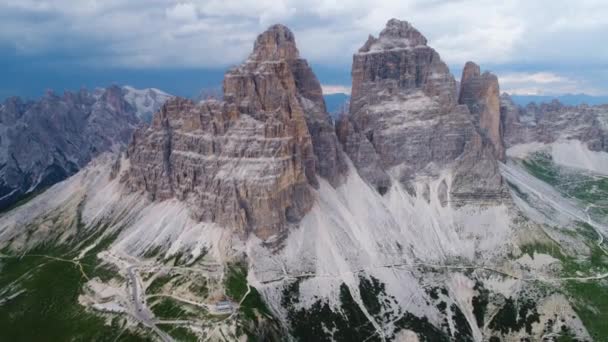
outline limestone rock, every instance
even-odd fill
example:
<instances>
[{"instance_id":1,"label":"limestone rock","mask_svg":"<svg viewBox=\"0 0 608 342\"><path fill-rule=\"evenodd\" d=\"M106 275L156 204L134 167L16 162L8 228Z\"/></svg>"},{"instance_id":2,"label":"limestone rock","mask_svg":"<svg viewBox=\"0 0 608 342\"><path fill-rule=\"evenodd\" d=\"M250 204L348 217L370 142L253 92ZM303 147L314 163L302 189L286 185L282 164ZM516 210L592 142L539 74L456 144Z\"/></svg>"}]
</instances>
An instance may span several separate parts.
<instances>
[{"instance_id":1,"label":"limestone rock","mask_svg":"<svg viewBox=\"0 0 608 342\"><path fill-rule=\"evenodd\" d=\"M524 108L514 104L507 95L503 95L501 102L501 118L505 130L504 134L507 147L523 143L537 142L550 143L560 140L578 140L584 142L591 150L600 151L608 151L608 112L608 105L590 106L586 105L568 106L562 104L556 100L550 103L530 104Z\"/></svg>"},{"instance_id":2,"label":"limestone rock","mask_svg":"<svg viewBox=\"0 0 608 342\"><path fill-rule=\"evenodd\" d=\"M72 175L85 165L98 154L127 144L135 128L140 122L136 109L125 100L123 90L119 87L113 86L106 89L99 89L93 93L83 90L74 93L67 92L59 96L50 91L38 101L24 101L18 98L9 98L0 107L0 209L9 206L28 194L52 185Z\"/></svg>"},{"instance_id":3,"label":"limestone rock","mask_svg":"<svg viewBox=\"0 0 608 342\"><path fill-rule=\"evenodd\" d=\"M429 97L435 97L443 109L449 109L456 104L456 84L446 65L435 50L426 45L428 41L409 22L390 19L378 38L370 36L365 44L353 58L351 112L357 112L363 106L382 102L392 97L396 93L412 90L419 90Z\"/></svg>"},{"instance_id":4,"label":"limestone rock","mask_svg":"<svg viewBox=\"0 0 608 342\"><path fill-rule=\"evenodd\" d=\"M316 186L316 172L329 180L332 184L337 185L346 169L344 160L341 154L330 117L326 110L320 83L305 60L300 58L292 32L284 25L274 25L257 38L252 55L243 65L229 72L224 81L224 98L229 102L236 103L240 111L255 116L280 109L283 118L289 117L297 144L301 150L307 178L312 185Z\"/></svg>"},{"instance_id":5,"label":"limestone rock","mask_svg":"<svg viewBox=\"0 0 608 342\"><path fill-rule=\"evenodd\" d=\"M193 216L202 221L213 222L232 229L244 236L252 232L264 240L285 232L290 223L297 222L311 207L314 201L313 188L318 186L317 172L334 184L338 183L346 165L324 104L320 85L306 61L300 58L292 32L282 25L274 25L257 38L252 53L245 63L229 71L225 75L223 101L210 100L195 104L191 101L179 98L168 102L154 118L150 127L138 130L128 151L132 169L124 180L133 191L147 191L152 199L162 200L174 197L189 203Z\"/></svg>"},{"instance_id":6,"label":"limestone rock","mask_svg":"<svg viewBox=\"0 0 608 342\"><path fill-rule=\"evenodd\" d=\"M422 176L437 177L443 170L450 169L454 174L453 183L446 186L452 193L451 200L464 202L474 199L471 194L479 192L485 200L490 197L501 198L505 195L495 156L487 152L468 107L458 104L456 83L447 66L433 49L426 45L426 39L409 23L391 19L378 38L371 37L353 58L353 84L350 113L339 120L337 127L338 136L345 150L364 179L381 192L389 188L391 177L397 179L408 189L414 190L410 183ZM487 182L479 182L468 176L474 174L487 176Z\"/></svg>"},{"instance_id":7,"label":"limestone rock","mask_svg":"<svg viewBox=\"0 0 608 342\"><path fill-rule=\"evenodd\" d=\"M384 194L389 188L391 184L390 177L385 171L382 166L382 162L373 145L361 132L357 132L348 118L343 116L337 121L336 128L337 133L344 150L350 157L353 162L357 167L360 175L369 182L374 185L379 193Z\"/></svg>"},{"instance_id":8,"label":"limestone rock","mask_svg":"<svg viewBox=\"0 0 608 342\"><path fill-rule=\"evenodd\" d=\"M467 105L473 117L475 124L482 136L490 142L494 149L494 155L500 160L505 161L505 152L502 135L500 113L500 102L498 78L493 74L486 72L482 74L478 65L472 62L467 62L464 67L460 84L459 103Z\"/></svg>"}]
</instances>

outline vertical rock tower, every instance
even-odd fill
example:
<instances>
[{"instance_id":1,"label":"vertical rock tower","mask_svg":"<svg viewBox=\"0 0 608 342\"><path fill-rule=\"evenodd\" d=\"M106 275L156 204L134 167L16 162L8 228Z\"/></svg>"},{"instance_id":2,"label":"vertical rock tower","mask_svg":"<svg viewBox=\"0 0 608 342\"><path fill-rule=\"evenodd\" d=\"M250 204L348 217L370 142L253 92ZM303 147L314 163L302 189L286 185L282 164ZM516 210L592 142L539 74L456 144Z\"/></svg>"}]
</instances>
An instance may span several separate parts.
<instances>
[{"instance_id":1,"label":"vertical rock tower","mask_svg":"<svg viewBox=\"0 0 608 342\"><path fill-rule=\"evenodd\" d=\"M320 84L305 61L300 58L292 32L283 25L274 25L257 37L253 51L245 63L227 72L224 81L224 102L211 100L195 105L192 101L178 98L169 102L155 116L151 126L137 131L128 151L132 169L124 181L134 191L146 191L152 199L162 200L175 197L188 203L195 218L232 228L243 235L252 232L264 240L284 232L289 224L297 222L312 207L314 190L319 181L317 173L334 184L338 184L345 166L322 96Z\"/></svg>"},{"instance_id":2,"label":"vertical rock tower","mask_svg":"<svg viewBox=\"0 0 608 342\"><path fill-rule=\"evenodd\" d=\"M440 197L459 202L494 197L503 190L497 162L491 154L491 147L485 145L468 107L458 102L456 83L448 68L435 50L428 46L426 38L408 22L390 19L378 38L370 36L359 52L354 55L352 73L353 84L350 114L341 119L337 126L338 137L363 178L376 187L381 194L391 186L391 179L396 179L414 193L416 177L437 178L448 168L452 176L440 189ZM494 121L486 125L494 128ZM488 101L487 107L495 103ZM499 113L497 119L500 124Z\"/></svg>"},{"instance_id":3,"label":"vertical rock tower","mask_svg":"<svg viewBox=\"0 0 608 342\"><path fill-rule=\"evenodd\" d=\"M467 105L473 117L475 123L480 132L485 139L489 140L495 151L495 157L502 161L505 161L505 151L501 126L500 111L501 103L498 79L495 75L488 72L481 73L479 66L473 62L467 62L464 67L460 85L460 92L459 103Z\"/></svg>"}]
</instances>

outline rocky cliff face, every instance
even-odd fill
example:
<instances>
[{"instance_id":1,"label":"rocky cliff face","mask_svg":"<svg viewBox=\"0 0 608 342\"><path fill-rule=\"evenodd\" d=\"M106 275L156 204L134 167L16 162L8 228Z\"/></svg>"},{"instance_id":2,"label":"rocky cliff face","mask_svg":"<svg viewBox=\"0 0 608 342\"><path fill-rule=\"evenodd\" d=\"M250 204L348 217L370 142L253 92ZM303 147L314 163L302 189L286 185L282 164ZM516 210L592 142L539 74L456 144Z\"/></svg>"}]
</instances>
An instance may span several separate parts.
<instances>
[{"instance_id":1,"label":"rocky cliff face","mask_svg":"<svg viewBox=\"0 0 608 342\"><path fill-rule=\"evenodd\" d=\"M224 82L224 101L209 100L196 105L189 100L177 99L168 102L154 118L151 126L137 131L128 151L131 169L126 181L133 191L147 191L153 199L179 198L188 202L197 220L214 222L245 235L251 232L264 239L285 231L289 223L298 221L311 208L313 201L313 188L318 187L317 173L334 184L338 183L345 166L330 120L325 108L319 83L306 62L299 57L293 34L283 25L275 25L259 36L255 43L253 52L244 64L227 72Z\"/></svg>"},{"instance_id":2,"label":"rocky cliff face","mask_svg":"<svg viewBox=\"0 0 608 342\"><path fill-rule=\"evenodd\" d=\"M100 89L92 93L83 90L77 93L67 92L61 97L50 92L38 101L24 101L18 98L9 98L0 107L0 208L9 206L24 196L62 180L76 172L98 154L127 143L136 126L140 121L137 115L138 108L125 101L125 90L114 86L106 89Z\"/></svg>"},{"instance_id":3,"label":"rocky cliff face","mask_svg":"<svg viewBox=\"0 0 608 342\"><path fill-rule=\"evenodd\" d=\"M467 105L473 117L474 122L483 138L488 140L493 147L495 157L501 161L505 161L505 149L504 149L500 115L500 102L498 78L493 74L486 72L482 74L478 65L472 62L467 62L464 68L460 84L459 103Z\"/></svg>"},{"instance_id":4,"label":"rocky cliff face","mask_svg":"<svg viewBox=\"0 0 608 342\"><path fill-rule=\"evenodd\" d=\"M337 130L340 141L362 176L382 193L389 189L391 176L397 179L408 188L412 188L411 183L416 177L427 176L437 177L445 169L452 169L454 179L442 189L452 194L455 201L474 200L477 194L485 194L481 197L501 197L504 192L492 144L486 144L474 122L473 117L466 105L458 104L456 82L437 52L427 45L426 39L407 22L391 19L378 38L371 37L353 58L353 86L350 113L337 123ZM475 93L475 99L496 109L493 100L484 100L492 91L484 88ZM484 119L484 125L495 127L495 123ZM475 181L474 177L483 177L483 182ZM472 89L468 78L466 89Z\"/></svg>"},{"instance_id":5,"label":"rocky cliff face","mask_svg":"<svg viewBox=\"0 0 608 342\"><path fill-rule=\"evenodd\" d=\"M506 93L501 98L501 119L503 123L505 140L508 147L523 143L537 142L550 143L560 140L579 140L587 145L592 151L608 151L608 105L592 106L583 105L575 106L566 106L557 101L540 104L530 104L524 108L515 105Z\"/></svg>"},{"instance_id":6,"label":"rocky cliff face","mask_svg":"<svg viewBox=\"0 0 608 342\"><path fill-rule=\"evenodd\" d=\"M340 174L344 172L345 164L341 155L330 118L326 110L320 83L305 60L299 57L293 33L283 25L274 25L257 38L252 55L243 65L227 73L224 82L224 97L227 102L235 103L241 112L249 114L258 119L274 116L283 122L288 122L291 132L297 141L297 145L301 150L307 178L311 184L316 185L315 170L335 185L339 182Z\"/></svg>"},{"instance_id":7,"label":"rocky cliff face","mask_svg":"<svg viewBox=\"0 0 608 342\"><path fill-rule=\"evenodd\" d=\"M596 301L603 281L596 271L608 267L597 238L605 229L604 199L599 181L606 172L605 156L578 148L560 151L561 157L532 164L511 158L500 166L496 123L498 84L474 65L467 66L460 90L443 62L418 31L407 23L391 19L379 38L371 38L354 58L353 104L335 126L341 147L327 115L318 82L297 50L292 32L277 24L258 37L249 60L226 74L222 99L198 103L178 97L168 101L155 115L150 125L137 128L125 156L102 155L73 177L0 217L0 247L11 271L2 275L0 322L13 327L18 340L23 329L63 317L64 306L83 315L82 322L129 316L129 323L117 331L114 325L103 328L117 336L154 336L170 341L158 323L180 322L180 335L209 340L395 341L539 341L548 336L563 336L583 341L602 338L603 316L590 320L593 336L583 326L592 315L580 315L580 309L601 311ZM118 119L134 111L117 88L94 94L69 94L40 102L53 126L70 133L68 141L104 147L115 138L101 134L105 128L122 139ZM606 127L606 115L580 107L574 115L557 103L519 109L503 98L501 119L511 143L525 136L518 133L523 128L533 138L585 137L590 144L599 138L576 115L592 115L596 127ZM84 268L61 262L73 287L32 308L32 296L49 276L63 269L43 258L31 258L21 266L18 261L41 245L51 254L67 254ZM16 127L33 105L10 101L2 107L2 127ZM556 162L568 158L566 151L582 152L589 175L578 169L571 173ZM210 307L227 298L234 309L226 319L209 319L218 312ZM173 296L176 315L158 311L163 296ZM67 327L65 339L83 335L77 320ZM505 194L501 173L509 182L512 197L503 202ZM91 108L83 123L78 115L80 108ZM182 313L187 311L190 324L181 324ZM62 313L47 310L59 302ZM209 303L192 311L192 303ZM352 158L355 168L342 153L341 148ZM39 310L49 311L47 315L30 315ZM584 295L587 284L593 296ZM545 182L548 171L553 181Z\"/></svg>"}]
</instances>

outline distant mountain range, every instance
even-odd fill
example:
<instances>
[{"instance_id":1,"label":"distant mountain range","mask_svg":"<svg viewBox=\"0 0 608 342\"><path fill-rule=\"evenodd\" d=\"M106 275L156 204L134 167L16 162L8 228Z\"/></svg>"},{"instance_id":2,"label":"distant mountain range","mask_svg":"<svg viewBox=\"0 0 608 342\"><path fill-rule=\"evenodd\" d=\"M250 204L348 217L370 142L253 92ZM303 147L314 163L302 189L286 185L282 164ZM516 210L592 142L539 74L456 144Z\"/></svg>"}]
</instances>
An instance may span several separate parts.
<instances>
[{"instance_id":1,"label":"distant mountain range","mask_svg":"<svg viewBox=\"0 0 608 342\"><path fill-rule=\"evenodd\" d=\"M203 88L196 99L173 96L155 88L137 89L127 86L47 95L35 101L12 97L0 104L0 341L76 340L183 341L406 341L605 341L608 312L608 252L604 244L608 231L608 106L574 106L553 102L521 107L499 91L499 78L473 62L466 62L459 83L422 33L406 21L391 19L377 37L369 36L352 58L352 99L346 93L323 96L321 83L297 48L294 34L285 25L275 24L257 37L247 60L227 72L221 87Z\"/></svg>"},{"instance_id":2,"label":"distant mountain range","mask_svg":"<svg viewBox=\"0 0 608 342\"><path fill-rule=\"evenodd\" d=\"M151 121L153 115L171 95L155 88L139 89L128 86L112 86L91 91L84 89L77 92L65 92L62 96L51 91L40 99L28 100L17 97L11 97L0 103L0 209L8 207L26 196L48 187L74 174L92 159L101 153L122 148L130 139L134 129L140 124Z\"/></svg>"},{"instance_id":3,"label":"distant mountain range","mask_svg":"<svg viewBox=\"0 0 608 342\"><path fill-rule=\"evenodd\" d=\"M595 105L608 104L608 96L595 96L584 94L566 94L564 95L551 96L547 95L512 95L510 96L514 103L521 106L525 106L530 103L535 103L539 104L544 103L549 103L554 100L558 100L561 104L574 106L582 104ZM350 97L348 94L340 93L324 95L328 112L333 116L334 116Z\"/></svg>"},{"instance_id":4,"label":"distant mountain range","mask_svg":"<svg viewBox=\"0 0 608 342\"><path fill-rule=\"evenodd\" d=\"M532 102L539 103L548 103L556 99L560 101L563 105L573 105L586 104L591 105L608 104L608 96L593 96L585 94L567 94L563 95L553 96L531 95L511 95L512 100L517 104L524 106Z\"/></svg>"}]
</instances>

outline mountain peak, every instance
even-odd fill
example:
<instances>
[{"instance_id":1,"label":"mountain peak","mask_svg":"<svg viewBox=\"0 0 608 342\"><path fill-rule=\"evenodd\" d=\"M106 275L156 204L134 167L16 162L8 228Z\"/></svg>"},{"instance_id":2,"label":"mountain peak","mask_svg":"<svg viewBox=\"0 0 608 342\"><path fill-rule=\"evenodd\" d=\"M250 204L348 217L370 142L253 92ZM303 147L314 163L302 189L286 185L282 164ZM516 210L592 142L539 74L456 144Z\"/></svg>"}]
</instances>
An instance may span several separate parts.
<instances>
[{"instance_id":1,"label":"mountain peak","mask_svg":"<svg viewBox=\"0 0 608 342\"><path fill-rule=\"evenodd\" d=\"M299 58L299 53L296 46L294 35L289 28L281 24L276 24L271 26L264 32L258 36L255 42L253 52L251 58L255 60L270 60L291 59L295 59Z\"/></svg>"},{"instance_id":2,"label":"mountain peak","mask_svg":"<svg viewBox=\"0 0 608 342\"><path fill-rule=\"evenodd\" d=\"M419 46L427 46L427 40L411 23L393 18L388 21L385 27L381 32L378 38L370 36L364 46L358 52L369 52L394 49L413 48Z\"/></svg>"},{"instance_id":3,"label":"mountain peak","mask_svg":"<svg viewBox=\"0 0 608 342\"><path fill-rule=\"evenodd\" d=\"M468 79L471 77L476 77L481 75L481 71L480 66L475 63L476 62L469 61L467 62L466 62L464 67L463 69L462 80Z\"/></svg>"},{"instance_id":4,"label":"mountain peak","mask_svg":"<svg viewBox=\"0 0 608 342\"><path fill-rule=\"evenodd\" d=\"M472 61L469 61L464 65L460 86L459 104L467 105L481 134L490 141L494 149L495 156L500 160L504 161L505 157L504 142L502 141L500 124L500 93L499 84L497 76L487 71L482 74L480 66Z\"/></svg>"}]
</instances>

